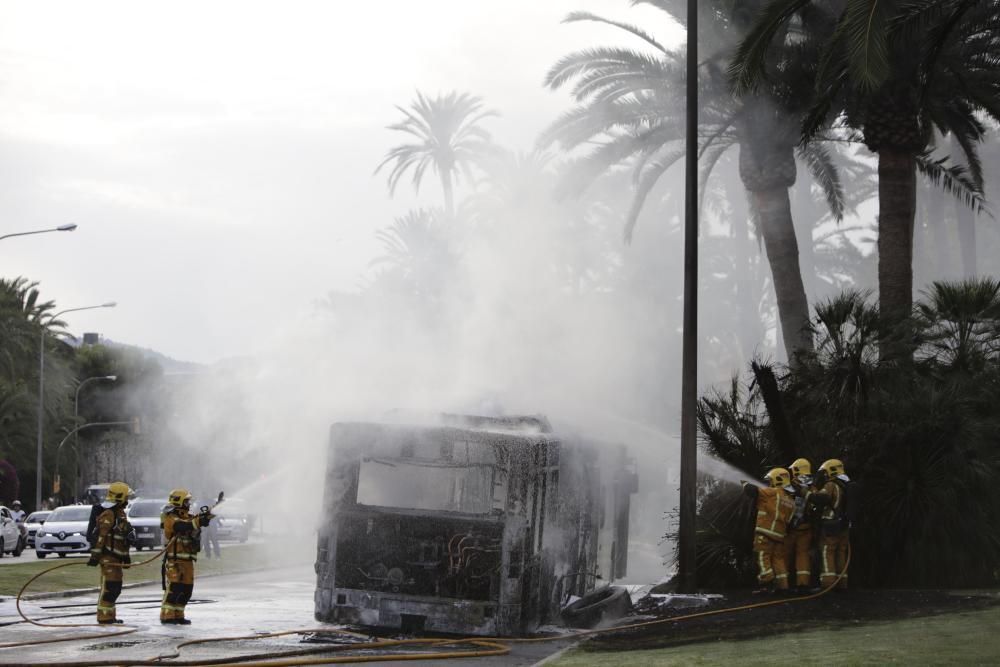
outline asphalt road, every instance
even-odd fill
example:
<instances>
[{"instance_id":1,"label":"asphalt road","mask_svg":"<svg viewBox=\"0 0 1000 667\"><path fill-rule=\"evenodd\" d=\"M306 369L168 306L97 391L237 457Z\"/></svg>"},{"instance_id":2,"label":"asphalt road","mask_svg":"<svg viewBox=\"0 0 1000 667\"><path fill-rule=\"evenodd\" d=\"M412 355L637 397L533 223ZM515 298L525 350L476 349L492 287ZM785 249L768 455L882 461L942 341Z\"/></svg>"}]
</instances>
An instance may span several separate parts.
<instances>
[{"instance_id":1,"label":"asphalt road","mask_svg":"<svg viewBox=\"0 0 1000 667\"><path fill-rule=\"evenodd\" d=\"M71 641L41 646L0 649L0 665L51 663L85 660L145 659L171 653L175 645L188 639L246 635L298 628L335 627L316 623L312 618L314 575L310 566L298 566L280 570L196 579L193 603L189 606L187 616L194 622L190 627L164 626L158 622L160 586L154 585L126 589L119 600L118 617L140 629L135 634L103 640ZM251 653L269 653L318 646L290 636L192 647L181 654L185 659L222 657ZM0 604L0 643L36 640L81 633L101 632L104 628L40 628L18 622L19 618L12 599L4 599ZM82 617L58 619L59 623L92 622L96 595L68 598L52 598L22 603L22 607L29 616L36 619L62 614L88 614ZM449 660L447 664L456 666L532 665L566 646L566 642L514 645L510 655L485 658ZM365 664L396 665L401 663L377 661Z\"/></svg>"}]
</instances>

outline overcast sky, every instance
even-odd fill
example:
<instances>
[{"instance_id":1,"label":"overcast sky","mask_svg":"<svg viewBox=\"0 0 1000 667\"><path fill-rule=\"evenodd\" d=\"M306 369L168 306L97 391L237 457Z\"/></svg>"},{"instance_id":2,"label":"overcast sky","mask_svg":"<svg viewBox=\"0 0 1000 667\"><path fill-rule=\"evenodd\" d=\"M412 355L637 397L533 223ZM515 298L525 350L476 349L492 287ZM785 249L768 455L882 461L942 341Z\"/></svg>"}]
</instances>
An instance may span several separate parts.
<instances>
[{"instance_id":1,"label":"overcast sky","mask_svg":"<svg viewBox=\"0 0 1000 667\"><path fill-rule=\"evenodd\" d=\"M387 148L400 139L384 127L398 117L392 105L408 103L417 89L430 93L455 89L480 95L503 115L488 125L500 141L513 149L529 149L537 132L570 104L566 95L541 88L544 72L558 57L574 49L624 39L615 28L586 24L560 25L568 11L583 10L632 20L663 19L655 10L629 8L627 0L511 0L501 3L443 0L376 2L215 2L2 2L0 37L0 234L77 222L78 231L0 241L0 276L24 275L41 282L44 296L67 308L117 300L118 309L68 315L72 332L95 331L115 340L150 347L180 359L205 362L253 352L258 338L307 314L330 289L352 289L377 251L372 233L417 202L407 188L388 198L383 177L371 175ZM421 203L437 204L438 190L429 182Z\"/></svg>"}]
</instances>

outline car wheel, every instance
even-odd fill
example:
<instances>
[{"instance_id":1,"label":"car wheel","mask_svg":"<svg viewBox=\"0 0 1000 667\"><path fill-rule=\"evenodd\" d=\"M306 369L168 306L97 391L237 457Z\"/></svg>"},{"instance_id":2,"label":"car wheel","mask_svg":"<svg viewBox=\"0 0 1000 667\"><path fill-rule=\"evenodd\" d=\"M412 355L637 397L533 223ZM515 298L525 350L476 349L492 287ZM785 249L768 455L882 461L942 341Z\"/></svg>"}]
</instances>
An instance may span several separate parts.
<instances>
[{"instance_id":1,"label":"car wheel","mask_svg":"<svg viewBox=\"0 0 1000 667\"><path fill-rule=\"evenodd\" d=\"M4 554L4 542L3 538L0 538L0 558L2 558Z\"/></svg>"},{"instance_id":2,"label":"car wheel","mask_svg":"<svg viewBox=\"0 0 1000 667\"><path fill-rule=\"evenodd\" d=\"M44 559L48 554L47 552L43 552L36 549L36 557L40 559Z\"/></svg>"},{"instance_id":3,"label":"car wheel","mask_svg":"<svg viewBox=\"0 0 1000 667\"><path fill-rule=\"evenodd\" d=\"M141 552L143 549L143 547L137 545L136 548L137 551Z\"/></svg>"}]
</instances>

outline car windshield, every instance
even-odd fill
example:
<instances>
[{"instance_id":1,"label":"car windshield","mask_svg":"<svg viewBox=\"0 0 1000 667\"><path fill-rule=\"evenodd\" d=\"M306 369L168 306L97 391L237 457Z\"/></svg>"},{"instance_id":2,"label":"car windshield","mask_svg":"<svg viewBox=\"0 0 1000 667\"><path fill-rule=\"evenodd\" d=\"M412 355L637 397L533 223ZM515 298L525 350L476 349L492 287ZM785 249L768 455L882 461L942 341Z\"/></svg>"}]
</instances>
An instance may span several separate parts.
<instances>
[{"instance_id":1,"label":"car windshield","mask_svg":"<svg viewBox=\"0 0 1000 667\"><path fill-rule=\"evenodd\" d=\"M146 501L144 502L137 502L133 504L129 510L129 516L139 518L157 517L161 514L166 501Z\"/></svg>"},{"instance_id":2,"label":"car windshield","mask_svg":"<svg viewBox=\"0 0 1000 667\"><path fill-rule=\"evenodd\" d=\"M36 512L29 515L26 520L26 523L37 523L45 520L49 516L50 512Z\"/></svg>"},{"instance_id":3,"label":"car windshield","mask_svg":"<svg viewBox=\"0 0 1000 667\"><path fill-rule=\"evenodd\" d=\"M80 506L76 507L66 507L55 510L46 521L53 522L64 522L89 521L90 514L91 510L91 506Z\"/></svg>"}]
</instances>

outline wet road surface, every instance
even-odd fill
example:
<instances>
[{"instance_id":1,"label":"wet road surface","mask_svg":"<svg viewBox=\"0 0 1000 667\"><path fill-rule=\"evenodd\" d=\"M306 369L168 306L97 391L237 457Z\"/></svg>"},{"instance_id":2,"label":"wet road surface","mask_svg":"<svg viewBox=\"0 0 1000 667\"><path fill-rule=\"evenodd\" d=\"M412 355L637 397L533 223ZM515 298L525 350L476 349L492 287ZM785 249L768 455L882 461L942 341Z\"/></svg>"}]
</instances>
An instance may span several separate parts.
<instances>
[{"instance_id":1,"label":"wet road surface","mask_svg":"<svg viewBox=\"0 0 1000 667\"><path fill-rule=\"evenodd\" d=\"M162 625L158 622L160 586L152 585L126 589L119 598L118 618L140 629L132 634L100 640L73 641L39 646L0 649L0 665L50 662L54 664L76 660L150 659L172 654L176 645L186 640L225 636L238 636L301 628L336 627L315 622L312 618L314 577L311 566L296 566L278 570L212 577L196 580L193 600L186 615L193 623L189 626ZM182 659L213 658L253 653L271 653L319 646L295 636L195 646L183 649ZM40 628L19 622L13 599L5 598L0 603L0 643L36 640L81 633L100 633L104 628ZM30 617L38 619L66 614L87 614L53 620L58 623L92 623L96 594L78 597L41 599L21 604ZM568 642L547 642L514 646L510 655L484 658L447 660L447 664L457 667L499 665L532 665L566 646ZM377 661L368 665L397 665L401 663Z\"/></svg>"}]
</instances>

